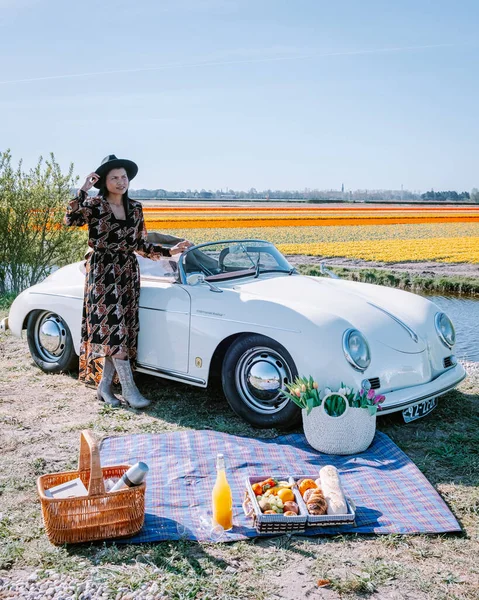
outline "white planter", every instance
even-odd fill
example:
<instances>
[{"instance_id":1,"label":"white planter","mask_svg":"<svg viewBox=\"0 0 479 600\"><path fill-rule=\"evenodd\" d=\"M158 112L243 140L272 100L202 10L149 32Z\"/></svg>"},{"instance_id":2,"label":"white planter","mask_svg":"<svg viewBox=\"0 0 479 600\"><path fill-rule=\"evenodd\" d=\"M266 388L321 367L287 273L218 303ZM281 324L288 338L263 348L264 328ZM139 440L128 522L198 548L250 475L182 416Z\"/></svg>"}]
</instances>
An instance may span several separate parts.
<instances>
[{"instance_id":1,"label":"white planter","mask_svg":"<svg viewBox=\"0 0 479 600\"><path fill-rule=\"evenodd\" d=\"M343 395L346 405L346 410L342 415L335 417L328 415L324 408L324 402L331 395L337 396L339 394L331 394L324 397L320 406L312 409L308 416L306 409L302 409L303 428L307 441L312 447L320 452L328 454L346 455L360 453L367 449L374 438L376 427L376 414L371 416L367 408L351 408L347 400Z\"/></svg>"}]
</instances>

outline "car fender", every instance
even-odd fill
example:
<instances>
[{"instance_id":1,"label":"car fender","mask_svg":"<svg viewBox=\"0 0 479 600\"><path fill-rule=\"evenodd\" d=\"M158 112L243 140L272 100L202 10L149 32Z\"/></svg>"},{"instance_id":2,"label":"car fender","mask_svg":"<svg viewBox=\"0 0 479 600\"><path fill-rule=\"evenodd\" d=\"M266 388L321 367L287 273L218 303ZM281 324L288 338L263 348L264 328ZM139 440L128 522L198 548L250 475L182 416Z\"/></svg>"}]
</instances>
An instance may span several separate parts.
<instances>
[{"instance_id":1,"label":"car fender","mask_svg":"<svg viewBox=\"0 0 479 600\"><path fill-rule=\"evenodd\" d=\"M79 355L81 325L83 298L74 296L62 295L58 295L54 293L47 293L39 286L31 287L20 294L14 301L9 311L8 324L12 334L18 337L22 337L22 333L26 326L26 322L30 313L36 310L44 310L58 314L65 321L69 328L72 336L75 352Z\"/></svg>"},{"instance_id":2,"label":"car fender","mask_svg":"<svg viewBox=\"0 0 479 600\"><path fill-rule=\"evenodd\" d=\"M299 372L307 374L313 361L317 370L319 364L326 370L341 362L347 365L342 348L342 335L347 328L351 326L347 320L325 313L306 315L282 304L225 289L220 295L194 288L192 294L189 373L204 380L208 380L212 358L220 345L227 339L243 334L260 334L273 339L285 347L293 359ZM321 338L329 341L324 344L318 343Z\"/></svg>"}]
</instances>

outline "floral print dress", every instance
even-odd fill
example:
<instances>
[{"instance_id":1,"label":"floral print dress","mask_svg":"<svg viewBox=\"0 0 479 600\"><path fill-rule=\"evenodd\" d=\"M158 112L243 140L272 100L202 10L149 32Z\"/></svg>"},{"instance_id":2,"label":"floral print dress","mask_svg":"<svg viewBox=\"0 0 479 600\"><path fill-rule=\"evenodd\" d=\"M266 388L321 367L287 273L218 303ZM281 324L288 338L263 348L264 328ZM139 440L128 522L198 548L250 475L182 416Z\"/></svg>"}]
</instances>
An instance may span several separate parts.
<instances>
[{"instance_id":1,"label":"floral print dress","mask_svg":"<svg viewBox=\"0 0 479 600\"><path fill-rule=\"evenodd\" d=\"M140 272L135 252L150 258L169 255L169 249L148 242L141 203L130 199L124 203L126 219L122 220L115 217L108 201L101 196L91 197L81 190L77 197L68 203L65 222L69 226L88 226L88 244L93 250L87 258L81 336L79 379L85 383L97 386L101 379L104 357L124 353L134 365L136 357L139 320Z\"/></svg>"}]
</instances>

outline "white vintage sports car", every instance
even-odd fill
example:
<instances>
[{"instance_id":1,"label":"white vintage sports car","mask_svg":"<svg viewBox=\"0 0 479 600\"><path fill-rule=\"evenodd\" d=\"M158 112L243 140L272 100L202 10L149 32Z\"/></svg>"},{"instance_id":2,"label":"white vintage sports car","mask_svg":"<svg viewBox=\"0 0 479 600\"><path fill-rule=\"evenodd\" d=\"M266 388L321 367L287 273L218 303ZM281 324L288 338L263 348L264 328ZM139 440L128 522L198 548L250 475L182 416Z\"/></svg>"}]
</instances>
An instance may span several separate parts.
<instances>
[{"instance_id":1,"label":"white vintage sports car","mask_svg":"<svg viewBox=\"0 0 479 600\"><path fill-rule=\"evenodd\" d=\"M402 410L406 422L425 415L436 405L437 397L458 385L465 377L464 368L454 358L455 331L450 319L433 303L422 297L396 289L323 277L302 276L290 265L273 244L257 240L237 240L196 245L182 254L177 263L167 260L153 261L139 257L141 273L140 328L138 347L138 371L203 387L215 376L221 377L224 392L232 410L256 427L291 427L298 421L299 409L280 394L281 388L298 374L315 377L321 387L337 389L341 382L356 389L368 385L386 396L381 415ZM78 359L84 283L84 262L79 262L62 268L18 296L1 327L20 337L25 328L32 358L42 370L54 373L71 368Z\"/></svg>"}]
</instances>

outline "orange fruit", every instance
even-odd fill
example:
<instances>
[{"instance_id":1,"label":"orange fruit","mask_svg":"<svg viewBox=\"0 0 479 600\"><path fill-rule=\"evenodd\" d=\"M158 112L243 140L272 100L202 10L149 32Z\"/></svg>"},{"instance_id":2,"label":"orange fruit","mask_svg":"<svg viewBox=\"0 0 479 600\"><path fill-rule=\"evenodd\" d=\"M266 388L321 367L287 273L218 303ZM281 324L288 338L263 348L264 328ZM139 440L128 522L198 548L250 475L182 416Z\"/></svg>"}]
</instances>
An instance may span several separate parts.
<instances>
[{"instance_id":1,"label":"orange fruit","mask_svg":"<svg viewBox=\"0 0 479 600\"><path fill-rule=\"evenodd\" d=\"M262 487L260 483L255 483L252 485L252 489L256 496L262 495L263 492Z\"/></svg>"},{"instance_id":2,"label":"orange fruit","mask_svg":"<svg viewBox=\"0 0 479 600\"><path fill-rule=\"evenodd\" d=\"M294 494L292 490L288 488L285 488L278 490L277 495L282 501L283 503L296 500L295 499Z\"/></svg>"},{"instance_id":3,"label":"orange fruit","mask_svg":"<svg viewBox=\"0 0 479 600\"><path fill-rule=\"evenodd\" d=\"M304 479L298 484L298 488L302 496L303 496L306 491L306 490L316 488L318 487L314 480L310 479Z\"/></svg>"}]
</instances>

